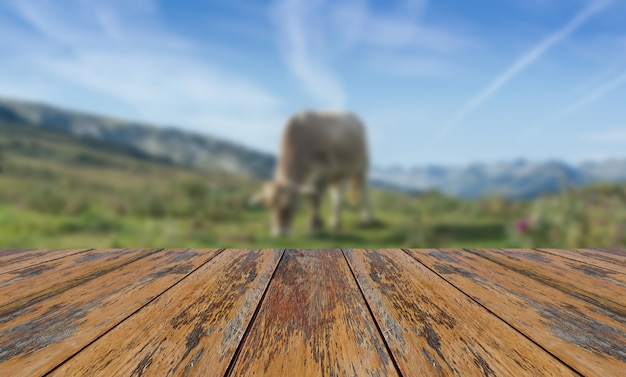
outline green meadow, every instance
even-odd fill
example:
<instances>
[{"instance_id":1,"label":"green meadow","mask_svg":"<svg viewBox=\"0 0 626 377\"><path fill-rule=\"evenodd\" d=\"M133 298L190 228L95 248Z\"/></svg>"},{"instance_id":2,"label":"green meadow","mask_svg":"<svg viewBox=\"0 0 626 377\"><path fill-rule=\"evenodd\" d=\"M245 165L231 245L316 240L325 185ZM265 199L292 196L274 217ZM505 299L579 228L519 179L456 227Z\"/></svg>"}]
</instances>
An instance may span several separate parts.
<instances>
[{"instance_id":1,"label":"green meadow","mask_svg":"<svg viewBox=\"0 0 626 377\"><path fill-rule=\"evenodd\" d=\"M527 201L510 201L500 197L489 197L473 200L458 199L435 192L408 194L378 189L372 189L372 205L377 223L367 227L360 225L358 208L345 204L342 229L336 233L306 234L308 207L302 202L291 237L277 239L269 236L269 214L265 209L249 207L248 200L262 182L256 179L189 169L143 155L134 151L27 126L0 123L0 248L122 247L296 247L300 248L359 247L626 247L626 185L593 185ZM328 217L329 203L325 200L324 214Z\"/></svg>"}]
</instances>

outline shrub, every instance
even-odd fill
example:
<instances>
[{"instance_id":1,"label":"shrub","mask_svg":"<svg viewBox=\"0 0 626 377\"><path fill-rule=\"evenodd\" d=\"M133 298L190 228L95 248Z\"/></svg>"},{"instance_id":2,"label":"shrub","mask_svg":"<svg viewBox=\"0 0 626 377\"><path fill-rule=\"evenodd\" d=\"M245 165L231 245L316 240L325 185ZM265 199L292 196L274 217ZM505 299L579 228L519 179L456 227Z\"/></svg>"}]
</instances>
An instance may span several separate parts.
<instances>
[{"instance_id":1,"label":"shrub","mask_svg":"<svg viewBox=\"0 0 626 377\"><path fill-rule=\"evenodd\" d=\"M540 198L531 205L528 213L528 217L517 221L514 232L519 241L527 245L539 247L624 247L626 243L626 187L606 187L601 185L569 191L558 196ZM524 222L528 226L520 227L520 222Z\"/></svg>"},{"instance_id":2,"label":"shrub","mask_svg":"<svg viewBox=\"0 0 626 377\"><path fill-rule=\"evenodd\" d=\"M31 192L27 200L27 204L28 208L39 212L53 214L61 214L66 207L67 198L58 191L48 187L41 189L37 189Z\"/></svg>"}]
</instances>

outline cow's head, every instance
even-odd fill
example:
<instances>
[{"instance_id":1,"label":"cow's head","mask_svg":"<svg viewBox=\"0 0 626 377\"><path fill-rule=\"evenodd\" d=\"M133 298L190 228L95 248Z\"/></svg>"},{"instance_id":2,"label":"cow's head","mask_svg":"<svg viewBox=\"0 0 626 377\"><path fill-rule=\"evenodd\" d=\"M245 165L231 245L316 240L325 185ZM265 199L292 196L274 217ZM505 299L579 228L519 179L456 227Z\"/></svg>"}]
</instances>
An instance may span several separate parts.
<instances>
[{"instance_id":1,"label":"cow's head","mask_svg":"<svg viewBox=\"0 0 626 377\"><path fill-rule=\"evenodd\" d=\"M270 181L265 183L261 190L251 199L251 204L260 204L271 210L271 233L275 236L283 236L289 234L294 214L295 214L298 200L298 191L296 187L292 185L275 181Z\"/></svg>"}]
</instances>

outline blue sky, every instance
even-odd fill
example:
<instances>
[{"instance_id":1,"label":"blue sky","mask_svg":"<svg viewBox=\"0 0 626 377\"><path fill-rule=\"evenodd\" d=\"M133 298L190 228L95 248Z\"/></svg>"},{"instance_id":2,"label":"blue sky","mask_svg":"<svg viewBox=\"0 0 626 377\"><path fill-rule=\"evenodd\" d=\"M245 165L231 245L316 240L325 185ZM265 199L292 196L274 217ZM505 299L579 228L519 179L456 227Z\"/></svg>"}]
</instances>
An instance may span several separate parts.
<instances>
[{"instance_id":1,"label":"blue sky","mask_svg":"<svg viewBox=\"0 0 626 377\"><path fill-rule=\"evenodd\" d=\"M0 96L39 101L129 119L176 126L232 140L272 153L276 152L284 122L291 113L303 109L349 109L361 117L367 125L371 151L375 165L465 164L525 158L530 160L561 159L572 163L626 156L626 0L409 0L405 1L325 0L202 0L180 1L154 0L2 0L0 6Z\"/></svg>"}]
</instances>

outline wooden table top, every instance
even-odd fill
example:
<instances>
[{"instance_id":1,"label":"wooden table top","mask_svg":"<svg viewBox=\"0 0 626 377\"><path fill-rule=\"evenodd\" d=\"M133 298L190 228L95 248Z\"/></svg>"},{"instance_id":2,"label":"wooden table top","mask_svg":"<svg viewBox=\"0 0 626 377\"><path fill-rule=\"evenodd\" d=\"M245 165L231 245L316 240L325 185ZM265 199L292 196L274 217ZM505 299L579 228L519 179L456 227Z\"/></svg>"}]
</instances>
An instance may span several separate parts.
<instances>
[{"instance_id":1,"label":"wooden table top","mask_svg":"<svg viewBox=\"0 0 626 377\"><path fill-rule=\"evenodd\" d=\"M573 249L431 249L337 250L88 249L0 250L0 376L231 376L446 376L450 375L473 376L626 376L626 250Z\"/></svg>"}]
</instances>

